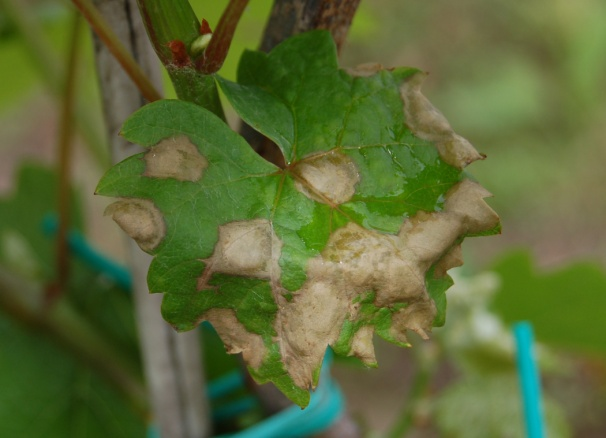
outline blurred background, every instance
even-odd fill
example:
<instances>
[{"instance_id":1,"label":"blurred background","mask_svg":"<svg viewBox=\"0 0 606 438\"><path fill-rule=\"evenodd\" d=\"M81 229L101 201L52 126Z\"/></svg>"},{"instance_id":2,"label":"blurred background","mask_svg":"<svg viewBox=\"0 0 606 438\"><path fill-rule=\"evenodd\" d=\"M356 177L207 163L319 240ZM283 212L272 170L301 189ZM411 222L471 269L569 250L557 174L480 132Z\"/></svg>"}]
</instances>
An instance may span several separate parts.
<instances>
[{"instance_id":1,"label":"blurred background","mask_svg":"<svg viewBox=\"0 0 606 438\"><path fill-rule=\"evenodd\" d=\"M465 240L466 265L454 273L456 284L448 293L449 307L446 326L435 329L432 342L412 338L413 350L400 350L377 339L379 370L367 370L347 359L338 360L334 371L346 394L351 412L370 436L397 436L402 417L411 420L404 426L408 437L524 437L509 325L518 320L532 321L539 342L547 421L551 437L602 437L606 435L606 238L604 223L606 216L606 41L606 3L599 0L539 0L511 2L499 0L421 1L363 0L341 55L341 65L348 67L375 61L387 67L409 65L430 72L423 93L447 116L455 130L489 158L470 167L468 171L495 195L489 202L502 218L503 233L499 236ZM71 33L72 11L67 2L56 0L0 0L0 267L33 283L47 281L53 270L51 238L43 232L40 216L53 207L61 84ZM76 210L73 221L92 247L119 262L124 260L121 232L102 213L109 200L93 197L94 187L109 163L89 32L84 25L78 35L82 48L77 77L78 113L84 127L77 137L72 177ZM0 432L12 421L32 419L32 411L18 405L21 396L31 400L57 372L56 387L47 391L48 398L61 393L62 364L34 369L51 350L0 311ZM255 50L271 6L270 0L253 0L245 13L222 74L233 80L239 55L245 47ZM117 297L101 318L125 349L133 342L123 333L133 330L123 306ZM191 0L199 16L214 25L227 1ZM113 287L89 272L73 282L75 288L95 278L95 291ZM34 380L18 377L20 366L39 376ZM105 299L81 304L92 312ZM133 424L137 421L121 418L112 411L112 421ZM55 436L41 429L39 436ZM172 93L167 79L166 94Z\"/></svg>"}]
</instances>

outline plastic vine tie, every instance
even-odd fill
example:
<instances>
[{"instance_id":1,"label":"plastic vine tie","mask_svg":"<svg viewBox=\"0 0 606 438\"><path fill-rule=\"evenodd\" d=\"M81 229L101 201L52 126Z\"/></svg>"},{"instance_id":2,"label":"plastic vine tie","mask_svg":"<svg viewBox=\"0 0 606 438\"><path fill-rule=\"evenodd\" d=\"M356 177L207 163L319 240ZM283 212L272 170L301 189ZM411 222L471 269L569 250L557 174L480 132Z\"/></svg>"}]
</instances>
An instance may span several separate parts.
<instances>
[{"instance_id":1,"label":"plastic vine tie","mask_svg":"<svg viewBox=\"0 0 606 438\"><path fill-rule=\"evenodd\" d=\"M513 330L517 348L517 364L520 381L523 400L524 412L526 429L528 438L545 438L544 428L540 381L533 348L533 343L534 339L532 325L528 322L519 322L514 325Z\"/></svg>"}]
</instances>

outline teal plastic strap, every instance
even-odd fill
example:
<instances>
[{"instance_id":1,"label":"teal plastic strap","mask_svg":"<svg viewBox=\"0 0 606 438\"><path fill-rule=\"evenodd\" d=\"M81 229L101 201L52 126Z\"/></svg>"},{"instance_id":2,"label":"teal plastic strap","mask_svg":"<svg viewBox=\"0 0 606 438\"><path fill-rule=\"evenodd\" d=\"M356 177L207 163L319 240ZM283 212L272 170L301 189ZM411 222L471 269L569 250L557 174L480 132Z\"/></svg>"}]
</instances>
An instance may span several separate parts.
<instances>
[{"instance_id":1,"label":"teal plastic strap","mask_svg":"<svg viewBox=\"0 0 606 438\"><path fill-rule=\"evenodd\" d=\"M330 375L330 365L332 361L332 352L329 348L326 353L319 384L316 390L312 392L310 404L303 410L297 406L292 406L245 430L234 434L219 436L215 438L282 438L286 437L293 438L305 437L316 434L328 428L343 414L345 407L344 399L341 391Z\"/></svg>"},{"instance_id":2,"label":"teal plastic strap","mask_svg":"<svg viewBox=\"0 0 606 438\"><path fill-rule=\"evenodd\" d=\"M533 332L531 324L527 322L520 322L515 324L513 328L517 349L517 364L522 394L525 420L526 429L528 438L544 438L544 429L543 412L541 398L541 390L538 370L533 349Z\"/></svg>"},{"instance_id":3,"label":"teal plastic strap","mask_svg":"<svg viewBox=\"0 0 606 438\"><path fill-rule=\"evenodd\" d=\"M98 272L102 274L121 288L128 291L132 290L132 278L128 269L95 250L81 233L75 230L71 230L68 234L67 238L69 247L72 254ZM52 214L47 214L42 221L42 228L44 233L49 236L56 234L58 226L56 215Z\"/></svg>"}]
</instances>

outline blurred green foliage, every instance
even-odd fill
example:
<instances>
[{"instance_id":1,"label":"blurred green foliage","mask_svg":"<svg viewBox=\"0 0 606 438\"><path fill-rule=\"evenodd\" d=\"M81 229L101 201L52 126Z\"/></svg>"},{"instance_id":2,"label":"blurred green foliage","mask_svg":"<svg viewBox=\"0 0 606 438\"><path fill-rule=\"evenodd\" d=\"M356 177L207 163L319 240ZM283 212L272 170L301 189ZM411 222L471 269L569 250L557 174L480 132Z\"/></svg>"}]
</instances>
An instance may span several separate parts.
<instances>
[{"instance_id":1,"label":"blurred green foliage","mask_svg":"<svg viewBox=\"0 0 606 438\"><path fill-rule=\"evenodd\" d=\"M0 349L2 353L0 360L0 435L8 437L87 438L117 437L128 438L145 436L145 423L134 414L121 395L112 388L94 372L47 339L23 329L0 313Z\"/></svg>"},{"instance_id":2,"label":"blurred green foliage","mask_svg":"<svg viewBox=\"0 0 606 438\"><path fill-rule=\"evenodd\" d=\"M19 30L0 2L0 48L4 67L1 71L0 90L0 109L5 109L7 105L14 103L25 95L39 89L36 85L42 82L39 73L35 68L32 58L33 54L27 50ZM53 56L62 56L66 38L68 34L66 23L68 15L66 9L58 4L44 3L33 9L33 18L43 31L48 45L57 51Z\"/></svg>"},{"instance_id":3,"label":"blurred green foliage","mask_svg":"<svg viewBox=\"0 0 606 438\"><path fill-rule=\"evenodd\" d=\"M495 437L522 438L528 436L524 433L522 408L519 395L517 375L513 372L496 375L481 375L467 376L448 387L436 402L436 421L443 436L454 438L478 438ZM546 430L546 436L553 438L566 438L571 436L571 432L560 407L547 398L544 406Z\"/></svg>"},{"instance_id":4,"label":"blurred green foliage","mask_svg":"<svg viewBox=\"0 0 606 438\"><path fill-rule=\"evenodd\" d=\"M46 216L56 211L57 177L53 171L43 166L31 163L22 163L16 176L15 189L11 195L0 199L0 264L32 280L49 281L54 274L54 268L53 261L55 252L54 243L44 232L42 222ZM82 210L79 198L72 192L71 199L71 226L77 230L83 230Z\"/></svg>"},{"instance_id":5,"label":"blurred green foliage","mask_svg":"<svg viewBox=\"0 0 606 438\"><path fill-rule=\"evenodd\" d=\"M50 336L42 335L0 312L0 426L0 436L89 437L124 437L143 436L144 423L118 392L79 358ZM43 223L54 210L58 179L54 172L40 165L26 164L18 172L17 186L13 194L0 200L0 271L3 289L9 286L11 275L19 276L20 292L21 299L38 300L44 286L54 280L55 258L55 239L44 232ZM71 267L71 274L65 295L46 318L56 313L84 339L91 340L87 331L91 328L130 362L138 364L138 351L133 312L129 297L92 268L74 258ZM83 220L78 196L72 193L71 224L74 230L82 230ZM2 289L0 293L6 296L9 291Z\"/></svg>"},{"instance_id":6,"label":"blurred green foliage","mask_svg":"<svg viewBox=\"0 0 606 438\"><path fill-rule=\"evenodd\" d=\"M522 250L506 254L493 268L500 275L502 283L493 303L493 310L509 323L522 320L529 320L535 328L537 338L542 342L574 351L596 354L606 357L606 320L605 316L606 302L606 274L603 267L593 262L578 262L555 271L541 272L537 269L529 253Z\"/></svg>"}]
</instances>

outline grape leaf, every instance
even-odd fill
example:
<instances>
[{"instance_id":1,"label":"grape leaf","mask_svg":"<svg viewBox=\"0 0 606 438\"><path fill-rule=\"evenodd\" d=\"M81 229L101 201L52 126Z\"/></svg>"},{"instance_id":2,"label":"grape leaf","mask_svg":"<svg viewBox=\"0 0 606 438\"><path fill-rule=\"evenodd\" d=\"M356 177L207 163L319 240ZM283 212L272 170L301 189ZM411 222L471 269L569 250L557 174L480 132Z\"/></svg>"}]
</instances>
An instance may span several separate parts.
<instances>
[{"instance_id":1,"label":"grape leaf","mask_svg":"<svg viewBox=\"0 0 606 438\"><path fill-rule=\"evenodd\" d=\"M50 281L54 275L55 241L45 234L42 225L44 218L56 209L56 197L59 177L51 170L39 164L26 162L19 167L15 183L15 192L9 196L0 198L0 263L10 270L33 280ZM84 224L80 199L75 192L72 192L70 201L71 209L70 223L73 228L81 230Z\"/></svg>"},{"instance_id":2,"label":"grape leaf","mask_svg":"<svg viewBox=\"0 0 606 438\"><path fill-rule=\"evenodd\" d=\"M520 401L519 378L514 372L500 372L499 373L466 375L447 387L437 398L434 403L433 416L442 436L457 438L509 437L515 438L529 436L525 433L522 406ZM542 407L544 418L545 436L561 438L568 438L572 435L566 417L566 413L555 399L547 395L542 398Z\"/></svg>"},{"instance_id":3,"label":"grape leaf","mask_svg":"<svg viewBox=\"0 0 606 438\"><path fill-rule=\"evenodd\" d=\"M129 158L111 169L100 182L96 193L122 198L106 212L154 258L147 278L151 292L164 292L162 315L178 330L191 330L203 320L211 321L230 353L242 353L252 375L260 382L271 381L300 406L309 402L309 389L316 386L322 359L328 344L339 354L358 356L367 365L376 366L372 339L374 332L398 345L407 345L406 330L414 330L424 337L434 324L443 323L445 308L444 293L451 283L445 271L461 263L460 244L465 236L495 233L499 230L498 217L482 199L490 194L461 171L469 163L482 157L466 140L455 134L444 118L418 90L425 74L413 68L384 69L372 64L348 72L338 67L335 47L328 32L314 31L288 39L269 54L247 51L241 59L237 84L217 77L220 86L242 119L280 146L286 165L280 169L257 155L244 140L210 112L184 101L160 101L144 107L126 122L121 133L129 140L149 148L148 152Z\"/></svg>"},{"instance_id":4,"label":"grape leaf","mask_svg":"<svg viewBox=\"0 0 606 438\"><path fill-rule=\"evenodd\" d=\"M55 238L44 233L43 223L55 208L59 176L43 165L25 162L18 171L13 194L0 197L0 276L2 280L0 291L0 398L0 436L13 437L122 437L136 437L145 435L145 423L133 406L87 363L62 343L55 343L41 334L45 324L34 330L28 325L17 324L5 311L13 300L7 288L14 287L20 297L37 309L36 303L42 303L43 284L54 279ZM53 310L48 309L44 316L52 319L52 312L62 312L62 322L95 334L92 338L102 339L113 346L113 350L135 367L139 365L136 330L130 297L112 285L89 265L73 257L71 261L70 277L62 300ZM71 210L70 225L80 231L84 222L79 194L74 190L71 194ZM75 318L87 321L84 327L73 323Z\"/></svg>"},{"instance_id":5,"label":"grape leaf","mask_svg":"<svg viewBox=\"0 0 606 438\"><path fill-rule=\"evenodd\" d=\"M0 357L0 407L0 435L8 437L43 437L52 438L81 437L100 438L109 436L119 438L143 437L145 433L145 423L126 400L99 375L55 344L39 334L26 331L0 313L0 348L3 353Z\"/></svg>"},{"instance_id":6,"label":"grape leaf","mask_svg":"<svg viewBox=\"0 0 606 438\"><path fill-rule=\"evenodd\" d=\"M594 355L606 356L606 345L603 335L606 331L606 322L603 317L603 310L606 305L606 273L599 263L587 261L576 262L558 269L549 271L541 271L529 251L515 250L502 255L493 268L501 277L501 284L492 306L494 311L508 323L524 320L532 322L538 340L549 345L566 348ZM586 329L586 322L591 320L591 330ZM543 305L549 299L550 306Z\"/></svg>"}]
</instances>

